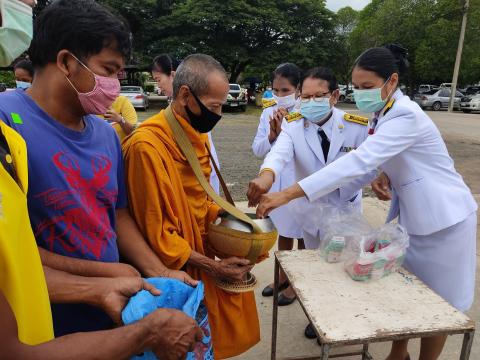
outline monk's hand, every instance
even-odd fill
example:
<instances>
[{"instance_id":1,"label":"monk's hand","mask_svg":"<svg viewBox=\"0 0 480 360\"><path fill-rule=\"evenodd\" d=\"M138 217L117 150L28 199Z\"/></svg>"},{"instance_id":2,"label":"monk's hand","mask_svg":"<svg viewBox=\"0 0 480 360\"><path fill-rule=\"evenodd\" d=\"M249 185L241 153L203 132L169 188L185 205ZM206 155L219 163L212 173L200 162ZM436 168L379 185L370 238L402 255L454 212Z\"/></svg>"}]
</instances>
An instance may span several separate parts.
<instances>
[{"instance_id":1,"label":"monk's hand","mask_svg":"<svg viewBox=\"0 0 480 360\"><path fill-rule=\"evenodd\" d=\"M95 304L102 308L112 319L117 325L122 325L121 313L130 298L138 292L142 290L147 290L153 295L160 295L161 292L152 285L139 277L120 277L118 278L94 278L94 280L98 295Z\"/></svg>"},{"instance_id":2,"label":"monk's hand","mask_svg":"<svg viewBox=\"0 0 480 360\"><path fill-rule=\"evenodd\" d=\"M185 359L187 353L193 351L196 344L202 340L204 335L202 331L195 320L180 311L171 309L159 309L139 321L139 326L144 326L149 332L148 338L149 340L149 347L159 359L166 360L174 360Z\"/></svg>"},{"instance_id":3,"label":"monk's hand","mask_svg":"<svg viewBox=\"0 0 480 360\"><path fill-rule=\"evenodd\" d=\"M167 269L161 274L161 277L166 277L176 279L181 281L190 286L195 287L198 285L198 281L193 279L189 274L183 271Z\"/></svg>"},{"instance_id":4,"label":"monk's hand","mask_svg":"<svg viewBox=\"0 0 480 360\"><path fill-rule=\"evenodd\" d=\"M253 265L251 265L249 260L235 257L231 257L229 258L220 260L215 262L215 265L213 269L213 273L216 278L233 282L234 281L240 281L244 280L246 275L253 267Z\"/></svg>"},{"instance_id":5,"label":"monk's hand","mask_svg":"<svg viewBox=\"0 0 480 360\"><path fill-rule=\"evenodd\" d=\"M265 170L256 178L250 181L247 193L247 197L249 201L248 204L249 207L255 207L259 202L261 196L269 191L273 184L275 176L273 172L269 170Z\"/></svg>"},{"instance_id":6,"label":"monk's hand","mask_svg":"<svg viewBox=\"0 0 480 360\"><path fill-rule=\"evenodd\" d=\"M391 187L390 181L387 175L383 172L371 183L372 188L379 200L386 201L387 201L391 200L392 196L390 191Z\"/></svg>"}]
</instances>

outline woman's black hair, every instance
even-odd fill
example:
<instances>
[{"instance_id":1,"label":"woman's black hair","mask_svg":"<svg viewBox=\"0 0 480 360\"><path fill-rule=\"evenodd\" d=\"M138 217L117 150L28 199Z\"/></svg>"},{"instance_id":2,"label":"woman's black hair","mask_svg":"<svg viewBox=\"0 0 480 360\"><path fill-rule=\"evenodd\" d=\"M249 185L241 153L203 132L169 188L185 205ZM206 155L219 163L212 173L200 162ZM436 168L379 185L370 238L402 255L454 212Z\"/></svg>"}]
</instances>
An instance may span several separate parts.
<instances>
[{"instance_id":1,"label":"woman's black hair","mask_svg":"<svg viewBox=\"0 0 480 360\"><path fill-rule=\"evenodd\" d=\"M22 69L28 72L31 77L33 78L34 76L34 69L33 65L31 61L26 59L25 59L18 61L14 66L14 71L17 69Z\"/></svg>"},{"instance_id":2,"label":"woman's black hair","mask_svg":"<svg viewBox=\"0 0 480 360\"><path fill-rule=\"evenodd\" d=\"M58 53L63 49L68 50L83 61L89 57L98 54L105 48L111 48L120 53L125 60L129 60L131 49L131 34L126 24L119 19L103 6L93 0L56 0L46 7L34 21L33 37L29 51L30 58L35 67L43 68L47 64L56 62Z\"/></svg>"},{"instance_id":3,"label":"woman's black hair","mask_svg":"<svg viewBox=\"0 0 480 360\"><path fill-rule=\"evenodd\" d=\"M296 65L292 63L282 63L273 71L272 76L272 82L277 77L282 77L287 79L291 85L295 87L295 88L299 85L301 77L301 72L300 68Z\"/></svg>"},{"instance_id":4,"label":"woman's black hair","mask_svg":"<svg viewBox=\"0 0 480 360\"><path fill-rule=\"evenodd\" d=\"M303 87L303 82L304 84L305 79L310 78L324 80L328 82L329 91L332 92L338 89L338 84L337 79L335 75L331 69L324 67L316 67L306 71L301 80L300 87Z\"/></svg>"},{"instance_id":5,"label":"woman's black hair","mask_svg":"<svg viewBox=\"0 0 480 360\"><path fill-rule=\"evenodd\" d=\"M409 66L409 63L407 59L408 54L407 49L398 44L389 44L382 47L376 47L368 49L361 54L356 60L353 67L358 67L364 70L370 71L375 73L386 81L394 72L402 76L406 72Z\"/></svg>"},{"instance_id":6,"label":"woman's black hair","mask_svg":"<svg viewBox=\"0 0 480 360\"><path fill-rule=\"evenodd\" d=\"M152 67L152 71L157 71L167 75L170 75L172 71L176 71L179 64L179 62L176 58L169 54L160 54L154 58Z\"/></svg>"}]
</instances>

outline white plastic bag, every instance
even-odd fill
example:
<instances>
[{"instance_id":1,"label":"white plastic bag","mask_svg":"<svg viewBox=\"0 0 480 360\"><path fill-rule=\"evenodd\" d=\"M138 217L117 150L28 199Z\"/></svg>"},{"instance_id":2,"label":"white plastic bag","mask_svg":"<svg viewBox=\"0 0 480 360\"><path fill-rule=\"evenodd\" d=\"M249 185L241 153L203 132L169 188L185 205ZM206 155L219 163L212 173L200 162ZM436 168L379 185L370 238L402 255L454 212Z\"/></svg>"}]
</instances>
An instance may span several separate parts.
<instances>
[{"instance_id":1,"label":"white plastic bag","mask_svg":"<svg viewBox=\"0 0 480 360\"><path fill-rule=\"evenodd\" d=\"M351 206L327 208L325 210L322 227L322 233L320 244L320 248L322 255L327 262L332 263L340 262L345 260L345 250L350 242L360 241L362 236L372 231L372 228L366 219L356 209Z\"/></svg>"},{"instance_id":2,"label":"white plastic bag","mask_svg":"<svg viewBox=\"0 0 480 360\"><path fill-rule=\"evenodd\" d=\"M345 269L352 279L358 281L368 281L382 278L398 270L403 263L409 243L409 237L405 229L400 224L387 224L361 237L360 236L359 240L350 242L345 252Z\"/></svg>"}]
</instances>

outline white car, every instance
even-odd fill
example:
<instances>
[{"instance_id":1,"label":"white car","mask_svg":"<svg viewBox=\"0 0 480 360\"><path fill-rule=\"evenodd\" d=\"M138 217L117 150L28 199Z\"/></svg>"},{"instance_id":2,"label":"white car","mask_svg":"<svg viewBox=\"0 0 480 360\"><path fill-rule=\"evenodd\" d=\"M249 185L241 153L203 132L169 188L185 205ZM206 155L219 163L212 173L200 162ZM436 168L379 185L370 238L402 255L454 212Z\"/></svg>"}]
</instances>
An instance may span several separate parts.
<instances>
[{"instance_id":1,"label":"white car","mask_svg":"<svg viewBox=\"0 0 480 360\"><path fill-rule=\"evenodd\" d=\"M345 100L343 100L347 103L355 103L355 100L353 92L351 92L345 96Z\"/></svg>"},{"instance_id":2,"label":"white car","mask_svg":"<svg viewBox=\"0 0 480 360\"><path fill-rule=\"evenodd\" d=\"M418 87L418 93L425 93L434 90L438 90L439 88L438 86L427 84L423 84Z\"/></svg>"},{"instance_id":3,"label":"white car","mask_svg":"<svg viewBox=\"0 0 480 360\"><path fill-rule=\"evenodd\" d=\"M140 108L143 110L147 110L149 106L149 102L148 97L143 90L143 88L139 86L122 86L121 88L120 95L126 96L135 108Z\"/></svg>"},{"instance_id":4,"label":"white car","mask_svg":"<svg viewBox=\"0 0 480 360\"><path fill-rule=\"evenodd\" d=\"M240 84L230 84L230 90L228 95L227 96L227 101L225 105L232 108L233 107L239 107L242 111L246 111L248 93L247 89L241 88Z\"/></svg>"},{"instance_id":5,"label":"white car","mask_svg":"<svg viewBox=\"0 0 480 360\"><path fill-rule=\"evenodd\" d=\"M480 93L476 93L478 94L468 97L463 97L461 100L460 105L460 109L465 113L469 113L473 111L480 111Z\"/></svg>"}]
</instances>

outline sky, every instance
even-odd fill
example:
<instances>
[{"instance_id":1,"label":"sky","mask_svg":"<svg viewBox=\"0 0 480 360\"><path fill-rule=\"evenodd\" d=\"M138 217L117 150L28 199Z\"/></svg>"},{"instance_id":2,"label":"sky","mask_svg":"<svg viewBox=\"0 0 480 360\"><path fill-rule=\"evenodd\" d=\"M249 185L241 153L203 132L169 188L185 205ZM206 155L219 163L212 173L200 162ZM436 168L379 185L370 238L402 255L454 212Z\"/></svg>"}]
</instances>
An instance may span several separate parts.
<instances>
[{"instance_id":1,"label":"sky","mask_svg":"<svg viewBox=\"0 0 480 360\"><path fill-rule=\"evenodd\" d=\"M360 10L364 8L367 4L371 2L371 0L327 0L326 2L327 8L335 12L341 8L345 7L346 6L350 6L354 9L356 10Z\"/></svg>"}]
</instances>

